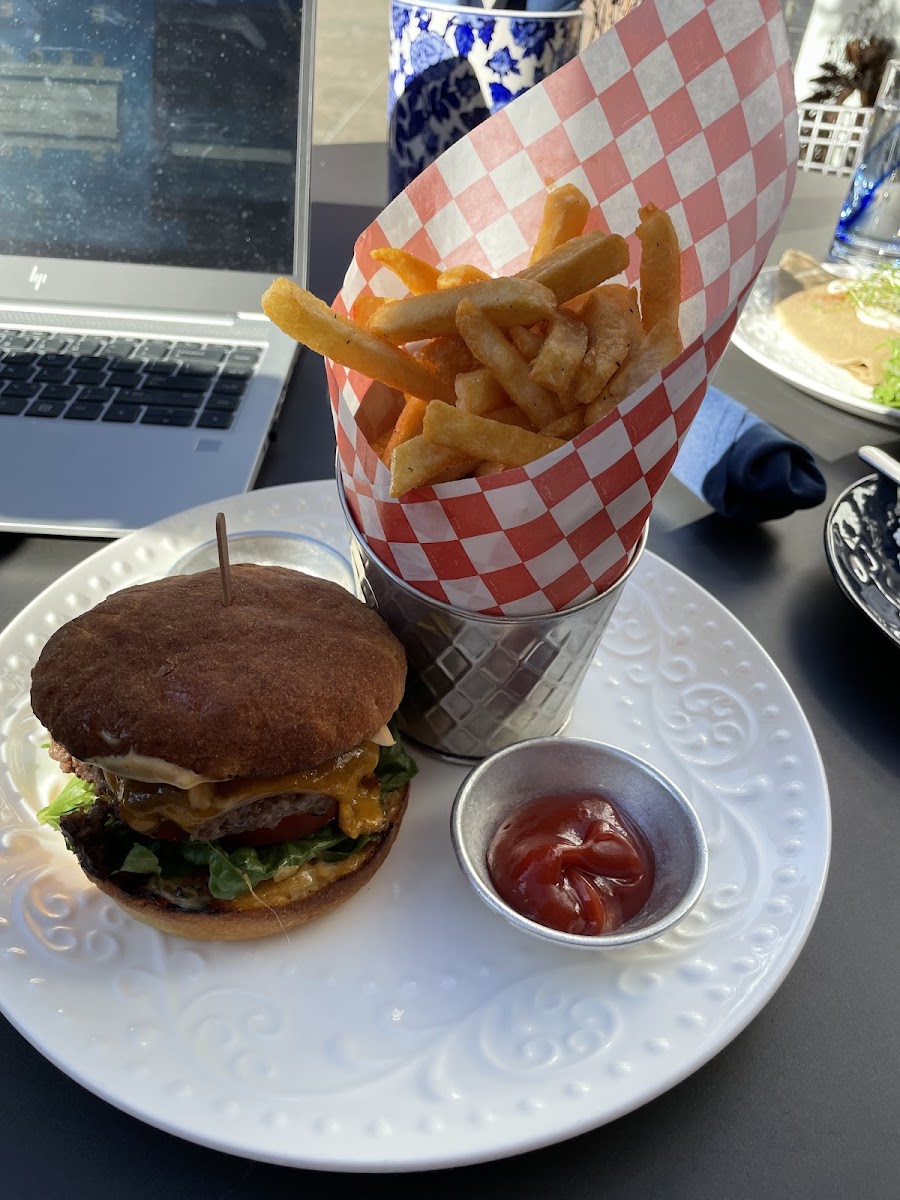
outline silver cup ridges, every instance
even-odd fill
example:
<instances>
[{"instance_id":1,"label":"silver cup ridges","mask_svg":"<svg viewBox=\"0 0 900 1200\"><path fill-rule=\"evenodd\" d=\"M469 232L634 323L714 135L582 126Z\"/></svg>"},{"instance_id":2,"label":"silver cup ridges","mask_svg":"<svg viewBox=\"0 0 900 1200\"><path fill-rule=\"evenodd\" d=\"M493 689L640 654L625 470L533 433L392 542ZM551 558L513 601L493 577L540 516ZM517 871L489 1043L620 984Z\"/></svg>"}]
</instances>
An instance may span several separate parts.
<instances>
[{"instance_id":1,"label":"silver cup ridges","mask_svg":"<svg viewBox=\"0 0 900 1200\"><path fill-rule=\"evenodd\" d=\"M385 566L361 537L339 487L351 537L351 558L360 594L380 614L405 648L408 662L407 688L397 716L400 731L423 747L451 760L473 763L518 741L557 734L566 725L579 689L616 604L646 542L646 528L623 575L601 595L556 613L537 616L488 616L461 609L418 592Z\"/></svg>"}]
</instances>

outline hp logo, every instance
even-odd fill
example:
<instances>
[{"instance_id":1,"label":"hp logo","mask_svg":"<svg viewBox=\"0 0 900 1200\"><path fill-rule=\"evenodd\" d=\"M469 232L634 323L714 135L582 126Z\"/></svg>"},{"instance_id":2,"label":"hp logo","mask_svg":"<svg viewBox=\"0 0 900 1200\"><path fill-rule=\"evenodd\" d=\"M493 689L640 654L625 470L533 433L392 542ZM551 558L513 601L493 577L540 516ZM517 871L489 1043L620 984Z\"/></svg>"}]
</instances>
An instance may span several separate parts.
<instances>
[{"instance_id":1,"label":"hp logo","mask_svg":"<svg viewBox=\"0 0 900 1200\"><path fill-rule=\"evenodd\" d=\"M47 280L47 274L39 269L37 265L33 265L27 281L33 286L34 291L37 292Z\"/></svg>"}]
</instances>

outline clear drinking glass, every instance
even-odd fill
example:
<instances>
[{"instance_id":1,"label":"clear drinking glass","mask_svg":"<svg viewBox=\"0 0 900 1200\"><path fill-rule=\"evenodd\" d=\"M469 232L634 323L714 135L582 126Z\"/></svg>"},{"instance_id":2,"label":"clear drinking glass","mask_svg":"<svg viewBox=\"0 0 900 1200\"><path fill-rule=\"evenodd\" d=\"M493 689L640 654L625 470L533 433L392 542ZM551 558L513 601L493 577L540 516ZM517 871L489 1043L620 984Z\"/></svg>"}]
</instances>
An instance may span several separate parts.
<instances>
[{"instance_id":1,"label":"clear drinking glass","mask_svg":"<svg viewBox=\"0 0 900 1200\"><path fill-rule=\"evenodd\" d=\"M831 258L863 266L900 265L900 60L893 60L888 64L876 102L873 118L859 162L840 213L831 249Z\"/></svg>"}]
</instances>

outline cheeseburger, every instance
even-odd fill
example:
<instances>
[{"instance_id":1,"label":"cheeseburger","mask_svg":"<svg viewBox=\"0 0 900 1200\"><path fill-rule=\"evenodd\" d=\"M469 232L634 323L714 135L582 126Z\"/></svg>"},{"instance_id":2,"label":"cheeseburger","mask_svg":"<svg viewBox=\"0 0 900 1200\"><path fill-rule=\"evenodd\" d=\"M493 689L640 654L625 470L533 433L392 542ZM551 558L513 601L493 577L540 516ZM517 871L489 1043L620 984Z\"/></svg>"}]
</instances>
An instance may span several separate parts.
<instances>
[{"instance_id":1,"label":"cheeseburger","mask_svg":"<svg viewBox=\"0 0 900 1200\"><path fill-rule=\"evenodd\" d=\"M164 931L200 938L233 940L275 933L322 915L348 899L373 876L394 842L416 766L386 727L403 694L406 667L403 649L377 614L335 584L281 568L237 565L232 568L233 603L224 606L218 570L170 578L120 591L59 629L45 645L32 674L32 709L51 735L50 754L72 778L38 819L61 830L87 876L134 917Z\"/></svg>"}]
</instances>

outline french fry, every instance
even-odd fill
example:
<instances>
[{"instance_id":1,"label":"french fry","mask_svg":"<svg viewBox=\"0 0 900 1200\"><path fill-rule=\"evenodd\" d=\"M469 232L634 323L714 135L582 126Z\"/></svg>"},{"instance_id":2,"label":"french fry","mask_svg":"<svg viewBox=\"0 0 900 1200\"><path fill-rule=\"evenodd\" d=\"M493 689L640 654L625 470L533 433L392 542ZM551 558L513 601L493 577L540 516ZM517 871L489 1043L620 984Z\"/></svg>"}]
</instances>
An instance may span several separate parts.
<instances>
[{"instance_id":1,"label":"french fry","mask_svg":"<svg viewBox=\"0 0 900 1200\"><path fill-rule=\"evenodd\" d=\"M679 336L676 328L668 322L662 321L657 324L635 350L631 353L603 391L585 410L585 428L600 420L622 400L648 381L677 356L681 348ZM434 406L446 410L447 405L429 406L429 412Z\"/></svg>"},{"instance_id":2,"label":"french fry","mask_svg":"<svg viewBox=\"0 0 900 1200\"><path fill-rule=\"evenodd\" d=\"M488 461L480 464L474 472L474 477L482 477L501 473L509 469L506 464Z\"/></svg>"},{"instance_id":3,"label":"french fry","mask_svg":"<svg viewBox=\"0 0 900 1200\"><path fill-rule=\"evenodd\" d=\"M405 405L398 418L381 456L386 465L390 465L391 456L394 450L401 444L422 433L424 417L427 406L427 402L412 396L406 398Z\"/></svg>"},{"instance_id":4,"label":"french fry","mask_svg":"<svg viewBox=\"0 0 900 1200\"><path fill-rule=\"evenodd\" d=\"M432 370L452 386L458 374L478 369L479 365L461 339L456 335L431 339L415 351L414 357L425 366Z\"/></svg>"},{"instance_id":5,"label":"french fry","mask_svg":"<svg viewBox=\"0 0 900 1200\"><path fill-rule=\"evenodd\" d=\"M454 398L452 386L424 367L409 355L335 312L325 303L287 279L275 279L262 297L262 307L269 319L287 334L320 354L406 393L425 399L441 399L452 405ZM395 306L389 305L380 309L377 316Z\"/></svg>"},{"instance_id":6,"label":"french fry","mask_svg":"<svg viewBox=\"0 0 900 1200\"><path fill-rule=\"evenodd\" d=\"M477 305L495 325L504 328L522 324L529 325L551 316L557 303L554 293L539 282L511 277L504 277L398 300L374 313L370 330L395 345L456 332L455 319L457 306L465 300Z\"/></svg>"},{"instance_id":7,"label":"french fry","mask_svg":"<svg viewBox=\"0 0 900 1200\"><path fill-rule=\"evenodd\" d=\"M582 314L589 336L588 348L572 386L572 397L578 404L588 405L597 397L628 356L633 343L629 333L629 320L616 293L598 287L593 293Z\"/></svg>"},{"instance_id":8,"label":"french fry","mask_svg":"<svg viewBox=\"0 0 900 1200\"><path fill-rule=\"evenodd\" d=\"M489 420L533 431L533 426L523 411L513 404L505 407L487 412L484 416Z\"/></svg>"},{"instance_id":9,"label":"french fry","mask_svg":"<svg viewBox=\"0 0 900 1200\"><path fill-rule=\"evenodd\" d=\"M493 374L485 367L456 375L455 386L457 407L464 411L479 415L504 407L510 399Z\"/></svg>"},{"instance_id":10,"label":"french fry","mask_svg":"<svg viewBox=\"0 0 900 1200\"><path fill-rule=\"evenodd\" d=\"M435 482L445 482L452 478L461 478L475 469L480 459L462 455L451 449L428 442L423 435L419 435L399 445L393 452L390 463L391 475L390 496L398 497L413 489ZM450 408L441 404L440 408Z\"/></svg>"},{"instance_id":11,"label":"french fry","mask_svg":"<svg viewBox=\"0 0 900 1200\"><path fill-rule=\"evenodd\" d=\"M567 241L582 234L590 211L590 204L586 196L573 184L565 184L549 193L545 202L541 225L530 259L532 265Z\"/></svg>"},{"instance_id":12,"label":"french fry","mask_svg":"<svg viewBox=\"0 0 900 1200\"><path fill-rule=\"evenodd\" d=\"M560 415L560 407L554 394L531 379L528 364L485 313L468 300L463 300L458 307L456 317L459 332L475 357L490 369L510 398L525 413L536 428L542 427Z\"/></svg>"},{"instance_id":13,"label":"french fry","mask_svg":"<svg viewBox=\"0 0 900 1200\"><path fill-rule=\"evenodd\" d=\"M584 429L584 417L582 408L578 405L575 410L565 413L540 431L542 435L570 440Z\"/></svg>"},{"instance_id":14,"label":"french fry","mask_svg":"<svg viewBox=\"0 0 900 1200\"><path fill-rule=\"evenodd\" d=\"M632 348L643 339L645 332L642 325L637 288L615 283L607 283L602 285L595 291L615 304L619 307L625 320L627 334Z\"/></svg>"},{"instance_id":15,"label":"french fry","mask_svg":"<svg viewBox=\"0 0 900 1200\"><path fill-rule=\"evenodd\" d=\"M364 295L357 298L351 309L351 319L363 328L367 328L372 314L385 305L392 302L390 298L370 295Z\"/></svg>"},{"instance_id":16,"label":"french fry","mask_svg":"<svg viewBox=\"0 0 900 1200\"><path fill-rule=\"evenodd\" d=\"M645 331L650 331L661 321L668 322L677 332L681 287L680 251L674 226L669 215L651 203L639 209L640 221L636 233L641 245L640 284L640 303L642 324Z\"/></svg>"},{"instance_id":17,"label":"french fry","mask_svg":"<svg viewBox=\"0 0 900 1200\"><path fill-rule=\"evenodd\" d=\"M629 264L628 246L622 237L595 231L569 240L531 266L518 273L515 278L524 281L537 282L547 287L555 294L557 303L561 304L588 291L624 270ZM379 320L387 311L394 312L396 305L376 315Z\"/></svg>"},{"instance_id":18,"label":"french fry","mask_svg":"<svg viewBox=\"0 0 900 1200\"><path fill-rule=\"evenodd\" d=\"M373 440L370 444L372 451L384 462L388 465L384 453L388 439L385 435Z\"/></svg>"},{"instance_id":19,"label":"french fry","mask_svg":"<svg viewBox=\"0 0 900 1200\"><path fill-rule=\"evenodd\" d=\"M390 247L384 247L371 251L371 257L385 266L399 278L413 295L425 294L436 290L440 273L437 268L407 251Z\"/></svg>"},{"instance_id":20,"label":"french fry","mask_svg":"<svg viewBox=\"0 0 900 1200\"><path fill-rule=\"evenodd\" d=\"M482 281L491 278L490 274L471 264L461 264L449 268L440 273L437 280L437 289L442 290Z\"/></svg>"},{"instance_id":21,"label":"french fry","mask_svg":"<svg viewBox=\"0 0 900 1200\"><path fill-rule=\"evenodd\" d=\"M530 373L533 380L554 392L561 398L569 393L588 346L588 329L582 321L559 310L550 321L548 333L538 354L532 363Z\"/></svg>"},{"instance_id":22,"label":"french fry","mask_svg":"<svg viewBox=\"0 0 900 1200\"><path fill-rule=\"evenodd\" d=\"M522 356L530 362L537 356L543 343L542 334L536 329L532 329L522 326L514 326L508 330L511 341Z\"/></svg>"},{"instance_id":23,"label":"french fry","mask_svg":"<svg viewBox=\"0 0 900 1200\"><path fill-rule=\"evenodd\" d=\"M562 440L499 423L488 418L465 413L456 408L444 405L429 405L426 413L423 432L427 441L481 461L492 460L514 466L527 464L565 444Z\"/></svg>"}]
</instances>

